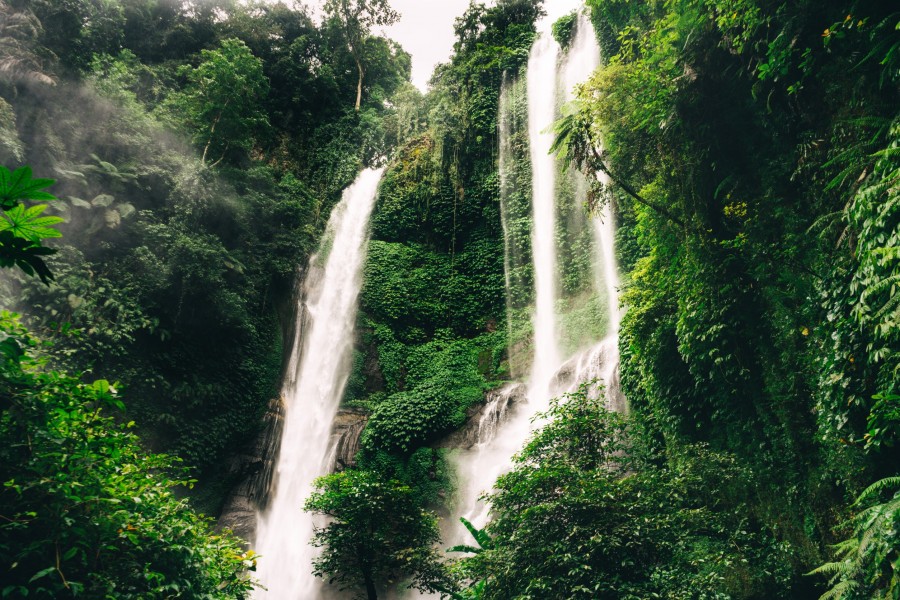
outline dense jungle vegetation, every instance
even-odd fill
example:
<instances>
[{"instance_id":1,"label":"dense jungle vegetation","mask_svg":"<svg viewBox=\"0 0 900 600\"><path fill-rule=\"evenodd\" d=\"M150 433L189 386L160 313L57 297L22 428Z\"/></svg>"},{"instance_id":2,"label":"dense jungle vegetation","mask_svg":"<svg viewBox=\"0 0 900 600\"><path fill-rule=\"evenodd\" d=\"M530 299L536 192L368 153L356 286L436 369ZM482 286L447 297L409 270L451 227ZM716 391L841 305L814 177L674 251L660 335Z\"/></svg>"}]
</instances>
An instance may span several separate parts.
<instances>
[{"instance_id":1,"label":"dense jungle vegetation","mask_svg":"<svg viewBox=\"0 0 900 600\"><path fill-rule=\"evenodd\" d=\"M248 598L255 554L210 521L247 467L235 458L260 434L266 409L277 396L294 312L294 286L340 194L364 165L387 164L373 219L358 320L359 337L344 404L368 416L355 466L323 478L305 508L334 518L313 540L324 549L315 572L363 597L400 582L457 599L570 598L649 599L900 598L900 390L896 390L900 308L900 12L888 1L586 0L603 52L603 63L556 123L557 151L565 168L610 175L609 186L595 185L584 211L613 207L622 277L621 379L630 412L616 415L582 391L559 399L492 494L493 519L483 531L470 526L474 545L445 552L437 531L455 484L440 438L460 427L487 391L514 377L509 344L522 342L508 327L498 164L498 114L502 82L524 76L542 0L499 0L490 7L474 3L456 20L454 55L436 69L425 95L410 84L410 56L375 27L397 18L385 0L353 0L365 17L349 19L340 2L328 2L320 19L299 5L211 0L0 0L0 166L0 266L0 370L0 595L10 598ZM565 47L575 18L557 21L552 32ZM531 173L524 162L514 172L526 186Z\"/></svg>"}]
</instances>

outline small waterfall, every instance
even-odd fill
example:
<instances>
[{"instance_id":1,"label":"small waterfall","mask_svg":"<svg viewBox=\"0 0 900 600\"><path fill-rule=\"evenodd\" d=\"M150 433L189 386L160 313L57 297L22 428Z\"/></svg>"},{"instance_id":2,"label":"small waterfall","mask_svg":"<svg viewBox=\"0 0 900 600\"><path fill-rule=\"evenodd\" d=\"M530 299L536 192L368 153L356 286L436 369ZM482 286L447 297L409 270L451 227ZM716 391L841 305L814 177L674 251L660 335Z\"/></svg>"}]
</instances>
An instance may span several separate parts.
<instances>
[{"instance_id":1,"label":"small waterfall","mask_svg":"<svg viewBox=\"0 0 900 600\"><path fill-rule=\"evenodd\" d=\"M488 509L478 497L490 488L497 477L509 469L511 457L520 449L538 424L531 422L536 413L546 410L552 397L575 390L585 381L600 380L591 393L606 393L611 409L624 410L624 402L617 388L619 308L617 290L619 284L613 246L614 223L602 214L581 225L586 237L592 238L593 293L606 298L606 328L593 337L590 345L563 361L560 316L556 310L563 295L558 279L564 255L559 255L560 239L565 238L567 223L558 220L558 198L562 188L557 181L559 163L550 153L553 135L550 129L558 114L558 104L574 99L574 86L585 81L600 63L599 49L592 26L583 14L578 19L572 44L562 58L558 45L546 32L533 44L527 69L528 142L531 171L531 265L533 269L532 358L524 399L521 384L511 384L489 397L477 427L470 423L471 434L478 436L471 446L458 451L454 458L460 482L456 511L481 528L488 520ZM500 129L501 193L505 235L515 229L515 245L507 238L506 249L521 252L521 214L510 200L522 178L521 173L510 174L513 164L511 137L517 135L512 83L505 81L501 101ZM445 532L446 544L470 543L468 532L452 521ZM587 188L586 180L574 180L575 203L583 204ZM508 295L521 304L522 292L510 288L511 283L525 281L524 277L511 278L507 272ZM517 261L507 256L506 267L521 270Z\"/></svg>"},{"instance_id":2,"label":"small waterfall","mask_svg":"<svg viewBox=\"0 0 900 600\"><path fill-rule=\"evenodd\" d=\"M259 591L256 597L277 600L313 600L322 596L321 583L311 574L315 550L309 543L313 532L313 517L301 508L312 491L315 478L329 471L334 458L330 443L333 422L348 378L363 265L368 242L369 221L382 171L368 169L363 171L334 208L318 253L311 258L301 297L295 338L284 387L284 419L274 479L267 507L258 514L256 549L261 555L257 576L268 591Z\"/></svg>"}]
</instances>

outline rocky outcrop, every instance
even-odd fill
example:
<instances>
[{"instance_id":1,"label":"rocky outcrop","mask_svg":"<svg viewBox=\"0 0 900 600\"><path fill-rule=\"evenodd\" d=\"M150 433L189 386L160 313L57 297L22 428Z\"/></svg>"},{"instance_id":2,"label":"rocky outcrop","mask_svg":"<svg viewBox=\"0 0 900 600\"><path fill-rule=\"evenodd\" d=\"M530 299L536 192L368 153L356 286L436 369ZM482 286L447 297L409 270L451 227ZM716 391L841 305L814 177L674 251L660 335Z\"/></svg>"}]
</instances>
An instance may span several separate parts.
<instances>
[{"instance_id":1,"label":"rocky outcrop","mask_svg":"<svg viewBox=\"0 0 900 600\"><path fill-rule=\"evenodd\" d=\"M360 447L360 438L368 419L368 412L358 409L340 409L335 417L332 427L330 446L332 450L331 461L331 468L333 472L356 466L356 455Z\"/></svg>"},{"instance_id":2,"label":"rocky outcrop","mask_svg":"<svg viewBox=\"0 0 900 600\"><path fill-rule=\"evenodd\" d=\"M257 511L264 507L273 478L276 456L282 429L284 410L284 398L280 397L272 400L264 419L264 427L254 443L243 452L233 458L229 470L231 476L239 482L227 496L218 520L219 527L231 529L239 536L250 543L255 537Z\"/></svg>"},{"instance_id":3,"label":"rocky outcrop","mask_svg":"<svg viewBox=\"0 0 900 600\"><path fill-rule=\"evenodd\" d=\"M284 400L282 396L272 401L264 419L264 427L254 443L233 458L229 467L229 476L239 482L226 498L218 520L219 527L233 530L237 535L251 544L255 538L257 513L265 507L273 480L278 449L280 445L284 411ZM355 456L359 449L360 437L368 419L367 412L357 409L343 409L338 411L333 424L331 442L332 453L330 459L332 472L355 466Z\"/></svg>"}]
</instances>

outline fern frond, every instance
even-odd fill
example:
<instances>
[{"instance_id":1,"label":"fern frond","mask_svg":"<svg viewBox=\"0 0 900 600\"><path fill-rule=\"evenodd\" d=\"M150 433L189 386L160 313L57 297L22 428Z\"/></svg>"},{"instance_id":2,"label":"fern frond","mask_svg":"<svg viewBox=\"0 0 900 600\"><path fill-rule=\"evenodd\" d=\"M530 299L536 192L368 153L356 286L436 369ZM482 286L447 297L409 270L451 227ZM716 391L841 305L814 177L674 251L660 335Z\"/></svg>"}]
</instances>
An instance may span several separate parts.
<instances>
[{"instance_id":1,"label":"fern frond","mask_svg":"<svg viewBox=\"0 0 900 600\"><path fill-rule=\"evenodd\" d=\"M880 320L887 314L894 309L900 304L900 294L898 294L889 299L872 317L875 320Z\"/></svg>"},{"instance_id":2,"label":"fern frond","mask_svg":"<svg viewBox=\"0 0 900 600\"><path fill-rule=\"evenodd\" d=\"M842 561L840 562L834 562L826 563L807 573L807 575L814 575L821 574L832 575L846 571L850 561Z\"/></svg>"},{"instance_id":3,"label":"fern frond","mask_svg":"<svg viewBox=\"0 0 900 600\"><path fill-rule=\"evenodd\" d=\"M896 488L900 488L900 476L893 476L877 481L864 490L857 499L851 506L857 506L872 496L890 487Z\"/></svg>"},{"instance_id":4,"label":"fern frond","mask_svg":"<svg viewBox=\"0 0 900 600\"><path fill-rule=\"evenodd\" d=\"M892 285L900 283L900 274L895 274L880 280L874 283L862 292L861 299L864 302L871 296L879 293L887 289Z\"/></svg>"},{"instance_id":5,"label":"fern frond","mask_svg":"<svg viewBox=\"0 0 900 600\"><path fill-rule=\"evenodd\" d=\"M841 600L844 598L849 597L847 594L859 588L859 584L853 580L846 580L837 584L830 590L821 596L818 600Z\"/></svg>"}]
</instances>

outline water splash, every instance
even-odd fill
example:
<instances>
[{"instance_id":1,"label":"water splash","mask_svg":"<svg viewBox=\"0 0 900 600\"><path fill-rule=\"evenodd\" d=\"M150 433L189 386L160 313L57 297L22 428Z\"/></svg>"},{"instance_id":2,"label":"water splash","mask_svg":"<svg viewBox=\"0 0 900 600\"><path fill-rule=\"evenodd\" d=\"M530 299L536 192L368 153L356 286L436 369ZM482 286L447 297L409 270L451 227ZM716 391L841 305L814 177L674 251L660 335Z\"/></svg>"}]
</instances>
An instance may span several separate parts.
<instances>
[{"instance_id":1,"label":"water splash","mask_svg":"<svg viewBox=\"0 0 900 600\"><path fill-rule=\"evenodd\" d=\"M322 584L312 573L312 563L317 551L309 544L313 531L313 516L302 510L303 503L312 491L315 478L329 471L331 427L349 375L361 277L368 243L369 221L382 171L367 169L362 172L332 211L319 252L311 258L301 297L295 336L283 392L285 414L275 475L268 505L258 516L256 548L261 555L257 577L267 589L256 594L257 598L271 600L312 600L322 596Z\"/></svg>"}]
</instances>

